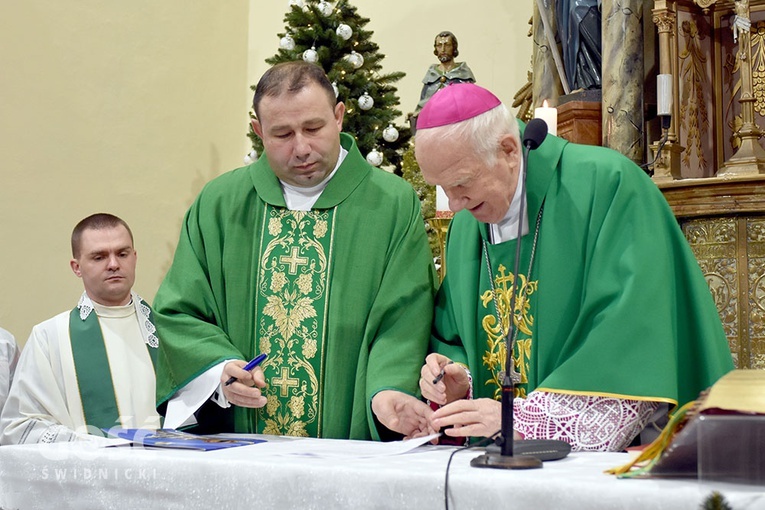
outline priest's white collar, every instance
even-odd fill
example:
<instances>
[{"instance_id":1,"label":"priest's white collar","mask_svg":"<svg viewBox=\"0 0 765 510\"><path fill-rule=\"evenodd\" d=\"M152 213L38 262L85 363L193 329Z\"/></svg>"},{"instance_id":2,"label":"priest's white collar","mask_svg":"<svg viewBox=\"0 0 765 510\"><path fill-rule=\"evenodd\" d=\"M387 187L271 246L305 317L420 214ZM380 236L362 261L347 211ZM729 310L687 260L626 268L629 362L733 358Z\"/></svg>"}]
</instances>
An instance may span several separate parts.
<instances>
[{"instance_id":1,"label":"priest's white collar","mask_svg":"<svg viewBox=\"0 0 765 510\"><path fill-rule=\"evenodd\" d=\"M151 319L151 310L137 293L131 290L131 302L124 306L134 307L135 311L139 318L139 325L145 343L151 347L156 348L158 347L159 340L156 334L156 328ZM124 307L108 307L104 305L94 303L85 291L82 293L77 306L81 320L85 321L90 314L95 309L97 314L106 309L119 310Z\"/></svg>"},{"instance_id":2,"label":"priest's white collar","mask_svg":"<svg viewBox=\"0 0 765 510\"><path fill-rule=\"evenodd\" d=\"M518 228L518 223L521 211L521 183L520 179L523 169L521 161L519 177L515 192L508 210L503 219L496 223L489 224L489 229L491 244L497 244L517 238ZM523 216L522 235L526 235L529 232L527 206L527 200L524 204Z\"/></svg>"},{"instance_id":3,"label":"priest's white collar","mask_svg":"<svg viewBox=\"0 0 765 510\"><path fill-rule=\"evenodd\" d=\"M311 187L299 187L286 183L280 179L286 205L289 210L306 211L310 210L335 174L349 152L341 146L338 160L333 170L323 181L316 185Z\"/></svg>"}]
</instances>

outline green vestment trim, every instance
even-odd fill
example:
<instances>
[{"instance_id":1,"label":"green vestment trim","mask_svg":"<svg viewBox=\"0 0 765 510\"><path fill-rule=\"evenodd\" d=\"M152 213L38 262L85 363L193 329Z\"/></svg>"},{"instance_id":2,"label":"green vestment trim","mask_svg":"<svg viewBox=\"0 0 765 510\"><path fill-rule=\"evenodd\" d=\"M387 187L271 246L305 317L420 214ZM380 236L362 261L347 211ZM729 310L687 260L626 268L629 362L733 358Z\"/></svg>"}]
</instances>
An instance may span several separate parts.
<instances>
[{"instance_id":1,"label":"green vestment trim","mask_svg":"<svg viewBox=\"0 0 765 510\"><path fill-rule=\"evenodd\" d=\"M84 321L80 319L79 310L76 306L70 313L70 340L77 379L86 424L99 429L109 428L120 424L118 406L115 397L111 372L101 329L95 312L91 312Z\"/></svg>"},{"instance_id":2,"label":"green vestment trim","mask_svg":"<svg viewBox=\"0 0 765 510\"><path fill-rule=\"evenodd\" d=\"M69 328L69 333L76 376L86 424L99 429L108 428L121 425L119 408L115 395L114 386L102 331L96 312L92 311L85 320L81 320L79 307L75 307L70 313ZM147 347L152 363L156 367L157 350ZM148 320L152 320L150 311ZM142 304L149 307L143 300Z\"/></svg>"},{"instance_id":3,"label":"green vestment trim","mask_svg":"<svg viewBox=\"0 0 765 510\"><path fill-rule=\"evenodd\" d=\"M267 205L260 240L260 258L257 295L255 304L258 350L270 354L262 368L269 384L264 391L269 403L256 412L256 431L263 434L321 437L321 390L323 382L329 274L331 270L334 209L306 211L293 211Z\"/></svg>"},{"instance_id":4,"label":"green vestment trim","mask_svg":"<svg viewBox=\"0 0 765 510\"><path fill-rule=\"evenodd\" d=\"M486 287L479 297L477 314L481 318L481 324L486 336L486 349L482 361L483 366L487 371L485 384L494 388L494 399L501 398L501 372L505 369L506 351L506 340L509 326L511 297L514 275L508 268L514 265L515 246L510 253L512 259L508 259L504 250L497 250L494 245L488 245L489 257L492 262L492 275L485 274L481 275L482 287ZM515 396L527 397L529 377L533 372L533 367L530 363L533 340L532 330L534 322L531 300L538 287L538 281L530 281L527 275L520 273L516 291L515 314L516 339L513 351L516 370L520 373L521 381L515 384ZM521 267L527 267L531 249L530 240L526 239L521 248ZM496 297L493 298L489 277L493 278ZM489 269L482 266L482 273L486 273ZM497 324L497 313L501 319L501 324ZM515 245L512 240L508 245Z\"/></svg>"}]
</instances>

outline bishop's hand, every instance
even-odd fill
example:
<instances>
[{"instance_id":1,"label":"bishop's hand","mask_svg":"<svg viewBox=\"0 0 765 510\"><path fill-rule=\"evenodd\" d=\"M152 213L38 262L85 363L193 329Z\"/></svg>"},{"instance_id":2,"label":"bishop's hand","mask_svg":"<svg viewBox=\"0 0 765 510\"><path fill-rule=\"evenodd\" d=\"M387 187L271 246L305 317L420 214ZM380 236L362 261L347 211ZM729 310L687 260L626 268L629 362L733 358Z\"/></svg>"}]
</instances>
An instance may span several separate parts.
<instances>
[{"instance_id":1,"label":"bishop's hand","mask_svg":"<svg viewBox=\"0 0 765 510\"><path fill-rule=\"evenodd\" d=\"M470 384L467 373L463 367L454 363L448 358L440 354L432 353L426 357L426 361L421 370L421 377L419 383L423 397L436 404L444 405L466 397L470 388Z\"/></svg>"}]
</instances>

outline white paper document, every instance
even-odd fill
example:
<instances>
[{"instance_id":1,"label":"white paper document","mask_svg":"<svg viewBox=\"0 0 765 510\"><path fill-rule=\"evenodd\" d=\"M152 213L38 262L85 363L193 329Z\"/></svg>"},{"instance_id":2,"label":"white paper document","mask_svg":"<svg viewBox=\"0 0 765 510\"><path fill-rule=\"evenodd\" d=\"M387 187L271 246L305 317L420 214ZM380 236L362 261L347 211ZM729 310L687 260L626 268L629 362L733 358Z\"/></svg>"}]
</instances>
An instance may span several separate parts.
<instances>
[{"instance_id":1,"label":"white paper document","mask_svg":"<svg viewBox=\"0 0 765 510\"><path fill-rule=\"evenodd\" d=\"M267 442L224 451L206 452L208 456L240 456L245 452L250 456L299 456L321 458L365 458L398 455L407 453L439 436L439 434L432 435L400 441L386 442L372 441L305 438L278 438L284 440L273 440L267 439Z\"/></svg>"}]
</instances>

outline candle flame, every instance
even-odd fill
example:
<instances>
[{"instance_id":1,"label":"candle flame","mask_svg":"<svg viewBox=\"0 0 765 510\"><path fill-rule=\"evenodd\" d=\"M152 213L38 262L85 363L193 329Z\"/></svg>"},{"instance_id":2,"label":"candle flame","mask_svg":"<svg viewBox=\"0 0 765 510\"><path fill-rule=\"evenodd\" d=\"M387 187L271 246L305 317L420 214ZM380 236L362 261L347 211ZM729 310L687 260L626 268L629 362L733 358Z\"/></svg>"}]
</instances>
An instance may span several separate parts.
<instances>
[{"instance_id":1,"label":"candle flame","mask_svg":"<svg viewBox=\"0 0 765 510\"><path fill-rule=\"evenodd\" d=\"M549 107L548 102L546 99L544 100L543 101L543 107L545 108Z\"/></svg>"}]
</instances>

